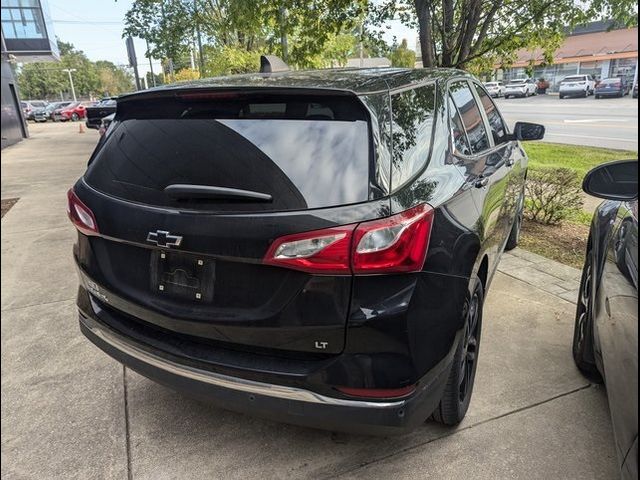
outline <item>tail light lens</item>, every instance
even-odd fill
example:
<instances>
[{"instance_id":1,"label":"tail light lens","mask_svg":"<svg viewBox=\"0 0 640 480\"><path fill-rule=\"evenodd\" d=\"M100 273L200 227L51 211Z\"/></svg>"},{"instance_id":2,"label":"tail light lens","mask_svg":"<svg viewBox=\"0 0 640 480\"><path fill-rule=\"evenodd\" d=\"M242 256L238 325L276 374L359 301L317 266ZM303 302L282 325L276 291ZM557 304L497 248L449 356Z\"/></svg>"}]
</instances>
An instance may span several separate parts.
<instances>
[{"instance_id":1,"label":"tail light lens","mask_svg":"<svg viewBox=\"0 0 640 480\"><path fill-rule=\"evenodd\" d=\"M93 212L80 200L72 189L70 189L67 194L68 199L67 212L71 221L78 230L86 235L96 235L99 233L97 224Z\"/></svg>"},{"instance_id":2,"label":"tail light lens","mask_svg":"<svg viewBox=\"0 0 640 480\"><path fill-rule=\"evenodd\" d=\"M284 236L275 240L269 249L264 259L264 263L320 274L374 274L418 271L423 268L430 235L434 210L428 205L424 204L383 219Z\"/></svg>"},{"instance_id":3,"label":"tail light lens","mask_svg":"<svg viewBox=\"0 0 640 480\"><path fill-rule=\"evenodd\" d=\"M319 230L284 236L274 241L267 253L264 262L268 264L282 266L313 273L338 274L350 274L350 251L352 234L356 224Z\"/></svg>"},{"instance_id":4,"label":"tail light lens","mask_svg":"<svg viewBox=\"0 0 640 480\"><path fill-rule=\"evenodd\" d=\"M354 249L352 261L353 273L382 273L419 271L423 268L430 235L434 210L429 206L424 204L384 219L361 223L357 228L354 235Z\"/></svg>"}]
</instances>

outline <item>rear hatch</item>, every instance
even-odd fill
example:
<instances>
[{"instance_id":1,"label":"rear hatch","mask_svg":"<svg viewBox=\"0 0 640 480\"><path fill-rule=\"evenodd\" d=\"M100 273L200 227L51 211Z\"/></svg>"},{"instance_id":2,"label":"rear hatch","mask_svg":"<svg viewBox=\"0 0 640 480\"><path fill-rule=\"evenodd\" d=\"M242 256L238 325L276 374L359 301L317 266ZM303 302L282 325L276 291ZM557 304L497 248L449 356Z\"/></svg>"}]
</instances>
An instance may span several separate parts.
<instances>
[{"instance_id":1,"label":"rear hatch","mask_svg":"<svg viewBox=\"0 0 640 480\"><path fill-rule=\"evenodd\" d=\"M372 157L370 123L367 110L356 96L346 92L277 90L252 91L184 91L132 96L119 101L116 117L106 140L95 150L85 176L74 187L77 196L93 213L100 235L80 235L75 254L86 285L98 301L139 321L186 335L247 346L296 351L335 353L342 352L352 283L351 275L317 274L265 264L263 260L274 240L288 235L369 220L389 210L385 199L369 200Z\"/></svg>"}]
</instances>

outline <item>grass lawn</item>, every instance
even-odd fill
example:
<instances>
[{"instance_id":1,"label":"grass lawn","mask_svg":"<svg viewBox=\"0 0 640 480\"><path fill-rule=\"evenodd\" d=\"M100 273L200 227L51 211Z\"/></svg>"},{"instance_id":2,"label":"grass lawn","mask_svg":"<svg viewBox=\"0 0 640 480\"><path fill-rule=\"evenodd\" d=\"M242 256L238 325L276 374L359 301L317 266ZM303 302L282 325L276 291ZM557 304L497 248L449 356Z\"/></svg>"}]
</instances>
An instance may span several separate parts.
<instances>
[{"instance_id":1,"label":"grass lawn","mask_svg":"<svg viewBox=\"0 0 640 480\"><path fill-rule=\"evenodd\" d=\"M572 214L561 226L548 226L525 220L523 224L520 246L525 249L567 265L578 268L582 268L592 214L584 211L578 211ZM539 142L525 142L524 147L529 157L529 166L532 170L541 169L546 167L569 168L575 171L580 179L592 168L600 164L615 160L630 159L637 159L638 155L636 151L616 150L603 148Z\"/></svg>"},{"instance_id":2,"label":"grass lawn","mask_svg":"<svg viewBox=\"0 0 640 480\"><path fill-rule=\"evenodd\" d=\"M560 167L569 168L575 170L581 178L592 168L600 164L614 160L633 159L638 159L638 153L634 151L618 150L603 148L541 142L525 142L524 147L529 157L529 168L536 169L547 167Z\"/></svg>"}]
</instances>

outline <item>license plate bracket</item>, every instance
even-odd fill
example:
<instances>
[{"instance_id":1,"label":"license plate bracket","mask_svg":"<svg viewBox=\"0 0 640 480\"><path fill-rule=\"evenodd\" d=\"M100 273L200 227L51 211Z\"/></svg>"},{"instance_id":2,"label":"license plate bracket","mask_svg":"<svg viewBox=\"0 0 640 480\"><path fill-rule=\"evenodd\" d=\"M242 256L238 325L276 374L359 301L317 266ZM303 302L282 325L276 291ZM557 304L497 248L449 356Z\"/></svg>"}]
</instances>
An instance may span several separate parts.
<instances>
[{"instance_id":1,"label":"license plate bracket","mask_svg":"<svg viewBox=\"0 0 640 480\"><path fill-rule=\"evenodd\" d=\"M215 261L203 256L165 250L153 250L150 261L150 285L152 290L163 296L188 301L193 301L199 303L213 301L215 277Z\"/></svg>"}]
</instances>

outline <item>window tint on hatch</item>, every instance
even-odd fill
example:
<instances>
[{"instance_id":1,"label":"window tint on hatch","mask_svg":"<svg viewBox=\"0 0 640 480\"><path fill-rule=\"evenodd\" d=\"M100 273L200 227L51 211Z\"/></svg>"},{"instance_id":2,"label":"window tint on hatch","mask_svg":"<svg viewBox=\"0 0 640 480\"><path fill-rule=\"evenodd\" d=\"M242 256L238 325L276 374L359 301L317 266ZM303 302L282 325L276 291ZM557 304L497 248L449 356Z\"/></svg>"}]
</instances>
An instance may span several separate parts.
<instances>
[{"instance_id":1,"label":"window tint on hatch","mask_svg":"<svg viewBox=\"0 0 640 480\"><path fill-rule=\"evenodd\" d=\"M462 118L462 122L466 130L470 144L472 153L478 153L489 148L489 141L482 116L468 84L465 80L453 83L450 87L450 92L454 102L458 109Z\"/></svg>"},{"instance_id":2,"label":"window tint on hatch","mask_svg":"<svg viewBox=\"0 0 640 480\"><path fill-rule=\"evenodd\" d=\"M402 185L423 167L427 161L430 149L434 119L435 89L433 85L428 85L393 95L391 103L392 107L392 141L393 145L392 166L392 190L396 189Z\"/></svg>"},{"instance_id":3,"label":"window tint on hatch","mask_svg":"<svg viewBox=\"0 0 640 480\"><path fill-rule=\"evenodd\" d=\"M95 155L85 176L86 182L95 189L119 198L152 205L218 211L264 210L279 211L323 207L361 202L368 199L369 157L369 132L366 112L358 100L335 97L285 97L247 95L234 99L216 98L210 101L170 98L137 104L133 101L120 104L119 119ZM166 187L175 184L186 184L232 188L272 194L272 202L237 202L198 198L176 199L164 191Z\"/></svg>"},{"instance_id":4,"label":"window tint on hatch","mask_svg":"<svg viewBox=\"0 0 640 480\"><path fill-rule=\"evenodd\" d=\"M482 105L487 116L492 136L496 145L503 143L507 140L507 131L501 116L492 100L481 87L476 84L474 84Z\"/></svg>"}]
</instances>

